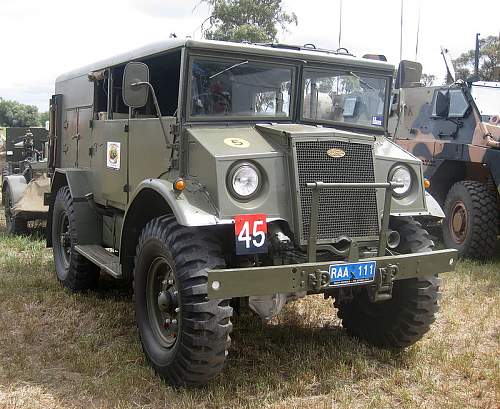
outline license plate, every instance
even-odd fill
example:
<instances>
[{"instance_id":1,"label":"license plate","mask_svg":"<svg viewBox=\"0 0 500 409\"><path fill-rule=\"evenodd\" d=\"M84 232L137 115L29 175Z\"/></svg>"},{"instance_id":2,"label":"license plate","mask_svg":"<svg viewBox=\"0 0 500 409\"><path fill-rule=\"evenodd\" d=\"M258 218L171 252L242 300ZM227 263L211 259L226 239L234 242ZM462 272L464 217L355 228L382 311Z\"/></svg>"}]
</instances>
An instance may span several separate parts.
<instances>
[{"instance_id":1,"label":"license plate","mask_svg":"<svg viewBox=\"0 0 500 409\"><path fill-rule=\"evenodd\" d=\"M376 261L365 261L367 262L349 263L330 265L329 269L330 277L330 286L345 286L365 283L374 281L376 268Z\"/></svg>"}]
</instances>

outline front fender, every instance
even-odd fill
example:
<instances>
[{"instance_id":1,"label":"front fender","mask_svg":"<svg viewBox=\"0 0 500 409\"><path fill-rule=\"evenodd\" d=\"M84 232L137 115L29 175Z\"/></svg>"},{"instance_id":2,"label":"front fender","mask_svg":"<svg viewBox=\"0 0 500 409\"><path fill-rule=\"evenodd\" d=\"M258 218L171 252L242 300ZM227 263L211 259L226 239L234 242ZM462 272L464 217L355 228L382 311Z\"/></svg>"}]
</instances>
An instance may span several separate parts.
<instances>
[{"instance_id":1,"label":"front fender","mask_svg":"<svg viewBox=\"0 0 500 409\"><path fill-rule=\"evenodd\" d=\"M133 207L135 201L139 199L142 192L148 189L154 191L163 198L174 215L178 223L184 226L206 226L222 224L231 224L233 219L220 219L217 215L217 210L211 202L207 193L198 188L189 185L185 190L180 193L174 190L172 181L160 179L148 179L141 182L137 187L132 196L129 207L125 216L126 220L129 209Z\"/></svg>"},{"instance_id":2,"label":"front fender","mask_svg":"<svg viewBox=\"0 0 500 409\"><path fill-rule=\"evenodd\" d=\"M430 193L426 191L425 194L426 207L429 214L427 215L434 217L441 218L445 218L445 216L444 212L441 207L437 201Z\"/></svg>"}]
</instances>

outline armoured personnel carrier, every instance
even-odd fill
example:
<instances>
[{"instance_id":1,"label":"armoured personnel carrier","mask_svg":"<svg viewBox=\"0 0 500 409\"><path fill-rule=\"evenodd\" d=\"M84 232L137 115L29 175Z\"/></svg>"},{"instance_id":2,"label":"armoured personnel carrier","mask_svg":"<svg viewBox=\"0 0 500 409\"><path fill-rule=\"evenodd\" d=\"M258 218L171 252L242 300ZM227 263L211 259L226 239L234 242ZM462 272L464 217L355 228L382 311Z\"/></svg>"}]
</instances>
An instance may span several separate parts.
<instances>
[{"instance_id":1,"label":"armoured personnel carrier","mask_svg":"<svg viewBox=\"0 0 500 409\"><path fill-rule=\"evenodd\" d=\"M157 373L175 385L198 385L209 381L222 370L230 344L232 306L242 299L265 320L275 316L288 300L317 293L333 298L344 327L352 334L378 346L401 348L413 344L427 332L438 308L439 280L436 274L455 269L456 250L433 251L433 242L413 216L442 216L442 211L425 191L421 161L386 138L393 65L300 47L269 46L177 39L151 45L65 74L56 79L56 94L52 97L49 163L52 181L46 204L50 207L47 235L48 246L52 246L58 280L73 292L95 287L101 270L132 285L138 330L146 357Z\"/></svg>"},{"instance_id":2,"label":"armoured personnel carrier","mask_svg":"<svg viewBox=\"0 0 500 409\"><path fill-rule=\"evenodd\" d=\"M419 82L422 68L419 63L403 61L400 65L402 71L413 73L396 81L396 100L390 131L396 143L411 152L423 161L424 175L430 182L430 192L443 207L446 217L442 224L442 233L445 246L457 249L461 255L481 259L492 257L496 250L499 221L500 155L500 83L490 82L472 82L454 81L451 85L424 87Z\"/></svg>"}]
</instances>

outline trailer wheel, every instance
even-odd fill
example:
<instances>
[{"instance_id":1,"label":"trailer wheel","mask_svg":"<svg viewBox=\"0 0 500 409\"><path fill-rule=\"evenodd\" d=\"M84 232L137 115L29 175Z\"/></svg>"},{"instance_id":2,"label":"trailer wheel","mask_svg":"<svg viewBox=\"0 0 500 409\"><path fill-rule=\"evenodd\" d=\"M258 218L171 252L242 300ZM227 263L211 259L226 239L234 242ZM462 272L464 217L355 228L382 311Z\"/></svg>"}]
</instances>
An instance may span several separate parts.
<instances>
[{"instance_id":1,"label":"trailer wheel","mask_svg":"<svg viewBox=\"0 0 500 409\"><path fill-rule=\"evenodd\" d=\"M447 195L444 207L446 217L443 223L443 239L446 247L458 249L460 256L475 258L490 258L495 255L499 220L496 193L480 182L474 181L459 181L452 186Z\"/></svg>"},{"instance_id":2,"label":"trailer wheel","mask_svg":"<svg viewBox=\"0 0 500 409\"><path fill-rule=\"evenodd\" d=\"M5 189L4 188L3 196L4 210L5 214L6 228L8 234L16 235L20 235L26 233L27 229L27 220L13 214L12 207L13 209L12 196L11 191L8 183Z\"/></svg>"},{"instance_id":3,"label":"trailer wheel","mask_svg":"<svg viewBox=\"0 0 500 409\"><path fill-rule=\"evenodd\" d=\"M151 221L144 228L137 244L134 273L134 301L137 324L142 346L148 361L157 373L173 385L183 385L196 386L204 384L214 378L223 368L230 344L230 338L232 309L228 300L207 300L207 271L212 268L224 266L225 262L221 255L220 245L210 235L198 229L187 228L178 224L173 216L162 216Z\"/></svg>"},{"instance_id":4,"label":"trailer wheel","mask_svg":"<svg viewBox=\"0 0 500 409\"><path fill-rule=\"evenodd\" d=\"M87 290L96 287L98 282L100 272L100 268L75 251L74 247L77 243L76 219L73 204L73 200L68 186L64 186L58 191L55 199L52 220L52 235L53 251L57 278L63 286L74 292Z\"/></svg>"},{"instance_id":5,"label":"trailer wheel","mask_svg":"<svg viewBox=\"0 0 500 409\"><path fill-rule=\"evenodd\" d=\"M363 289L355 294L352 299L339 302L335 301L335 305L338 309L338 316L342 321L342 325L350 334L378 347L402 348L412 345L420 339L428 332L438 310L438 304L440 279L434 275L426 277L400 280L394 282L391 300L375 303L369 301L367 289ZM391 220L391 228L398 231L401 237L401 243L395 251L408 254L431 251L434 245L427 232L419 223L408 217Z\"/></svg>"}]
</instances>

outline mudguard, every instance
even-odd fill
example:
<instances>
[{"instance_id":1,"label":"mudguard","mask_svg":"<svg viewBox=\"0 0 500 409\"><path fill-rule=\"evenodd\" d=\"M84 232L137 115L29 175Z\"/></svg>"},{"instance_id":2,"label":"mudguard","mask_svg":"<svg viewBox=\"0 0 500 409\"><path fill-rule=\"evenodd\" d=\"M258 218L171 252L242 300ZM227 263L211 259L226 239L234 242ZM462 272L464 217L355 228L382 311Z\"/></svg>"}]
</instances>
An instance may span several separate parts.
<instances>
[{"instance_id":1,"label":"mudguard","mask_svg":"<svg viewBox=\"0 0 500 409\"><path fill-rule=\"evenodd\" d=\"M124 226L127 220L128 210L133 206L135 201L145 189L151 189L160 195L166 202L176 218L178 223L184 226L206 226L222 224L233 224L232 219L221 219L217 217L217 210L211 202L207 194L198 188L189 186L183 191L179 193L173 189L173 182L162 179L146 179L138 185L133 194L125 216Z\"/></svg>"},{"instance_id":2,"label":"mudguard","mask_svg":"<svg viewBox=\"0 0 500 409\"><path fill-rule=\"evenodd\" d=\"M56 169L52 180L49 213L47 228L49 233L51 230L53 207L58 190L65 186L69 187L73 201L73 207L76 214L76 222L77 240L78 244L101 244L102 236L102 217L97 213L92 205L92 198L87 195L92 193L91 182L91 171L82 169L71 168L67 169ZM52 243L51 234L47 234L47 241L49 247Z\"/></svg>"},{"instance_id":3,"label":"mudguard","mask_svg":"<svg viewBox=\"0 0 500 409\"><path fill-rule=\"evenodd\" d=\"M429 214L429 216L440 218L444 218L446 216L445 215L441 207L434 197L429 193L426 190L425 195L426 206Z\"/></svg>"},{"instance_id":4,"label":"mudguard","mask_svg":"<svg viewBox=\"0 0 500 409\"><path fill-rule=\"evenodd\" d=\"M27 183L25 177L22 175L14 174L16 175L12 175L4 176L2 186L2 192L8 184L10 190L12 202L13 206L21 199L27 187Z\"/></svg>"}]
</instances>

